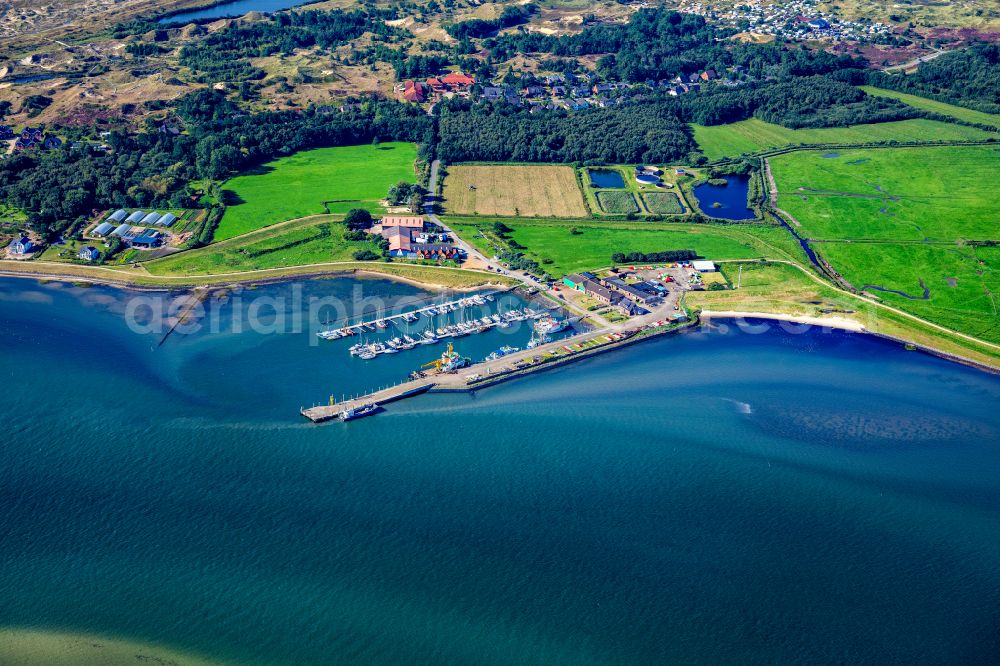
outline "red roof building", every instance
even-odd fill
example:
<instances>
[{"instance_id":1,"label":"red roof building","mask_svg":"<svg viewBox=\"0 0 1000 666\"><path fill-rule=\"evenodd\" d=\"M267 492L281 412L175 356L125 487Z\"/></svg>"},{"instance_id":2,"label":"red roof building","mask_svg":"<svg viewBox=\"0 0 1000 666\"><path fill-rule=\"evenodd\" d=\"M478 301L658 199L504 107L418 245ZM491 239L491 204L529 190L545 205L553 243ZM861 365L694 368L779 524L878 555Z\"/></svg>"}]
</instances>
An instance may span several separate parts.
<instances>
[{"instance_id":1,"label":"red roof building","mask_svg":"<svg viewBox=\"0 0 1000 666\"><path fill-rule=\"evenodd\" d=\"M464 88L472 86L475 82L474 78L460 72L452 72L441 78L441 82L450 87L455 88Z\"/></svg>"}]
</instances>

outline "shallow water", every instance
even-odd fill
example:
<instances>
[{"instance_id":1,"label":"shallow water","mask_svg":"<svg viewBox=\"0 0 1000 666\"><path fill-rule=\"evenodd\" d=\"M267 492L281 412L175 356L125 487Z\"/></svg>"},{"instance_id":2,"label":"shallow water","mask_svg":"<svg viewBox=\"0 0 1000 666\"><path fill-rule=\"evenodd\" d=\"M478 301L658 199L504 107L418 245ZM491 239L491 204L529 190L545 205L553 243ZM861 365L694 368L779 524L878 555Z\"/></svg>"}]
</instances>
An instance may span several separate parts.
<instances>
[{"instance_id":1,"label":"shallow water","mask_svg":"<svg viewBox=\"0 0 1000 666\"><path fill-rule=\"evenodd\" d=\"M129 306L122 292L0 280L0 357L6 378L4 455L0 459L0 623L138 640L240 663L628 663L768 661L989 662L1000 650L1000 449L999 384L995 377L860 335L774 326L757 335L728 324L703 333L672 336L469 395L426 395L390 406L383 415L351 423L312 426L297 415L300 404L398 378L417 358L351 359L337 343L314 345L309 331L264 335L230 325L167 338L129 331L122 319ZM293 313L291 286L272 286L231 296L220 312L248 309L255 297L284 298ZM393 300L422 295L410 287L374 280L362 282L364 295ZM352 295L353 281L307 282L303 296ZM457 346L499 347L484 334L455 341Z\"/></svg>"}]
</instances>

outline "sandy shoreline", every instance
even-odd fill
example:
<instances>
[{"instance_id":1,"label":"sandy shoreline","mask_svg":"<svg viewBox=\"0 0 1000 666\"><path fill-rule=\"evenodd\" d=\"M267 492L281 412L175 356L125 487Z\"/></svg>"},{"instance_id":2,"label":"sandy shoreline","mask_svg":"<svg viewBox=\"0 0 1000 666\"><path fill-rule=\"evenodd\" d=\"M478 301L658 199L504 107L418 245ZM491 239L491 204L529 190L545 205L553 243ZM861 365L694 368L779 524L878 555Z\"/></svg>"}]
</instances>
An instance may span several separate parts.
<instances>
[{"instance_id":1,"label":"sandy shoreline","mask_svg":"<svg viewBox=\"0 0 1000 666\"><path fill-rule=\"evenodd\" d=\"M771 313L732 311L716 311L706 310L699 313L702 320L723 319L758 319L784 321L793 323L813 325L852 332L861 333L904 345L916 351L920 351L940 358L972 367L993 374L1000 374L1000 367L978 361L956 354L937 349L905 338L871 330L860 323L850 319L841 317L816 317Z\"/></svg>"},{"instance_id":2,"label":"sandy shoreline","mask_svg":"<svg viewBox=\"0 0 1000 666\"><path fill-rule=\"evenodd\" d=\"M179 666L221 666L225 663L171 648L135 640L114 638L76 632L38 629L0 628L0 662L8 666L112 666L141 663L168 664Z\"/></svg>"},{"instance_id":3,"label":"sandy shoreline","mask_svg":"<svg viewBox=\"0 0 1000 666\"><path fill-rule=\"evenodd\" d=\"M702 310L701 315L702 319L726 318L766 319L813 325L855 332L868 332L864 325L851 319L840 317L819 317L803 316L771 313L733 311L722 311Z\"/></svg>"}]
</instances>

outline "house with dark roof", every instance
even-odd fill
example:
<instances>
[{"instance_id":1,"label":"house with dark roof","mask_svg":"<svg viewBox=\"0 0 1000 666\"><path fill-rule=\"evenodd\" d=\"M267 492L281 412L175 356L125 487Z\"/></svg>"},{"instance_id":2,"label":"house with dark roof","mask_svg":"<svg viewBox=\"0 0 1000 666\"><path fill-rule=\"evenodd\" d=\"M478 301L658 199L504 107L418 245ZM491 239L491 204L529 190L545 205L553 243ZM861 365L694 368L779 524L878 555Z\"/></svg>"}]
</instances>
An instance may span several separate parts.
<instances>
[{"instance_id":1,"label":"house with dark roof","mask_svg":"<svg viewBox=\"0 0 1000 666\"><path fill-rule=\"evenodd\" d=\"M18 239L15 239L8 247L9 254L23 256L29 254L34 251L35 246L31 240L26 236L23 236Z\"/></svg>"},{"instance_id":2,"label":"house with dark roof","mask_svg":"<svg viewBox=\"0 0 1000 666\"><path fill-rule=\"evenodd\" d=\"M716 72L712 69L707 69L701 73L700 78L705 81L709 81L713 80L717 78Z\"/></svg>"}]
</instances>

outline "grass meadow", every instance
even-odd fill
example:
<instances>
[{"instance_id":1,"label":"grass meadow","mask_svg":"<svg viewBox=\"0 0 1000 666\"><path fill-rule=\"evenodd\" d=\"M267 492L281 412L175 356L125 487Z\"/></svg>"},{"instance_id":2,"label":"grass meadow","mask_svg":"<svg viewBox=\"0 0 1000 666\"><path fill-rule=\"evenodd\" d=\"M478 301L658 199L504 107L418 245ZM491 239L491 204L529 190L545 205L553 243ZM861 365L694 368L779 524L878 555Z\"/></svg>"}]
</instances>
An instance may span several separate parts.
<instances>
[{"instance_id":1,"label":"grass meadow","mask_svg":"<svg viewBox=\"0 0 1000 666\"><path fill-rule=\"evenodd\" d=\"M649 212L655 214L680 214L684 213L684 208L675 192L643 192L641 195L644 205Z\"/></svg>"},{"instance_id":2,"label":"grass meadow","mask_svg":"<svg viewBox=\"0 0 1000 666\"><path fill-rule=\"evenodd\" d=\"M813 239L866 239L920 241L948 241L959 239L995 240L998 235L997 220L1000 215L1000 205L996 193L996 176L1000 169L1000 152L990 146L970 147L933 147L837 151L838 157L824 157L818 151L803 151L776 156L768 159L779 190L778 205L801 222L803 234Z\"/></svg>"},{"instance_id":3,"label":"grass meadow","mask_svg":"<svg viewBox=\"0 0 1000 666\"><path fill-rule=\"evenodd\" d=\"M704 154L712 160L786 146L828 144L855 144L888 141L950 141L983 140L997 135L975 128L935 120L917 119L845 127L792 129L755 119L728 124L711 126L691 125L697 143Z\"/></svg>"},{"instance_id":4,"label":"grass meadow","mask_svg":"<svg viewBox=\"0 0 1000 666\"><path fill-rule=\"evenodd\" d=\"M289 267L319 263L352 260L355 251L367 249L376 250L373 244L365 241L347 241L343 236L345 227L327 215L314 218L301 220L262 229L228 240L213 243L204 247L179 253L155 260L144 262L146 269L154 275L198 275Z\"/></svg>"},{"instance_id":5,"label":"grass meadow","mask_svg":"<svg viewBox=\"0 0 1000 666\"><path fill-rule=\"evenodd\" d=\"M894 98L916 108L956 118L963 121L992 126L1000 130L1000 116L942 102L915 95L869 86L862 86L863 90L870 95Z\"/></svg>"},{"instance_id":6,"label":"grass meadow","mask_svg":"<svg viewBox=\"0 0 1000 666\"><path fill-rule=\"evenodd\" d=\"M551 221L503 220L513 230L508 236L526 249L520 250L543 265L550 274L557 276L609 266L613 253L650 252L685 249L692 249L711 260L768 258L801 261L805 259L792 237L780 227L761 225L724 226L668 223L616 223L601 221L572 223ZM496 252L489 239L478 236L481 228L488 230L493 221L457 221L448 219L450 227L490 257ZM570 233L574 227L578 233Z\"/></svg>"},{"instance_id":7,"label":"grass meadow","mask_svg":"<svg viewBox=\"0 0 1000 666\"><path fill-rule=\"evenodd\" d=\"M223 184L223 189L238 203L228 206L215 235L216 240L225 240L278 222L325 213L343 213L352 208L363 208L376 212L381 211L380 201L386 197L389 186L399 181L415 182L416 145L408 143L388 143L313 149L272 161L253 171L233 178Z\"/></svg>"},{"instance_id":8,"label":"grass meadow","mask_svg":"<svg viewBox=\"0 0 1000 666\"><path fill-rule=\"evenodd\" d=\"M884 290L866 289L887 303L941 325L990 341L999 342L997 292L1000 288L996 265L1000 255L995 248L978 246L967 241L1000 241L1000 200L996 197L995 175L1000 169L1000 153L988 146L884 149L840 151L839 158L823 158L818 152L801 152L778 156L770 160L779 191L778 205L799 221L802 235L815 240L813 246L853 287L877 286ZM924 286L929 290L929 298L923 300Z\"/></svg>"},{"instance_id":9,"label":"grass meadow","mask_svg":"<svg viewBox=\"0 0 1000 666\"><path fill-rule=\"evenodd\" d=\"M569 166L515 165L454 165L447 168L448 173L444 181L444 206L449 214L581 218L588 214L573 168Z\"/></svg>"}]
</instances>

